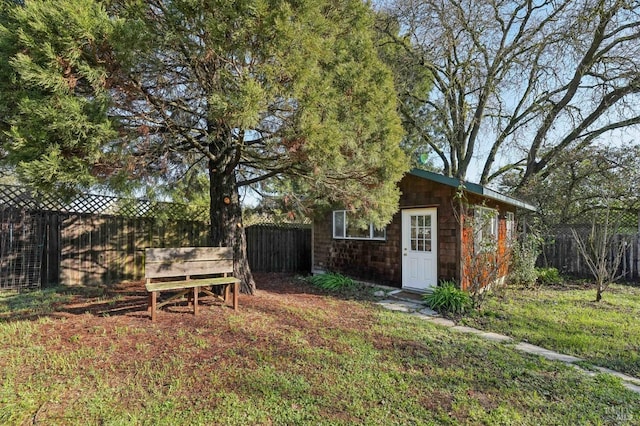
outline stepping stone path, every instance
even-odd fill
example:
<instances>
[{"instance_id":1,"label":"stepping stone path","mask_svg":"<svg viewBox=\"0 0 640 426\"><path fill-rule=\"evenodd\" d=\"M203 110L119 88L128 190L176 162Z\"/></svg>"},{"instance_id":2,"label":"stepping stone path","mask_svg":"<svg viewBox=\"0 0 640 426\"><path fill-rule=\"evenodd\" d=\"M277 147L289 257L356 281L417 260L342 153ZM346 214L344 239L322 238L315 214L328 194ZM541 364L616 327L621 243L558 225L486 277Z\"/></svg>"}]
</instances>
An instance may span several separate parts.
<instances>
[{"instance_id":1,"label":"stepping stone path","mask_svg":"<svg viewBox=\"0 0 640 426\"><path fill-rule=\"evenodd\" d=\"M426 307L415 297L404 297L406 293L397 289L387 293L377 293L386 298L377 302L381 307L394 311L408 313L435 324L449 328L454 331L462 333L472 334L484 339L495 342L509 344L515 343L511 337L497 333L487 332L471 327L456 325L454 321L442 317L436 312ZM556 352L524 342L520 342L513 345L516 350L529 354L540 356L549 360L562 362L575 368L590 376L602 373L611 374L621 379L623 384L627 389L640 394L640 379L612 370L603 367L593 366L594 372L581 367L575 363L585 361L580 358Z\"/></svg>"}]
</instances>

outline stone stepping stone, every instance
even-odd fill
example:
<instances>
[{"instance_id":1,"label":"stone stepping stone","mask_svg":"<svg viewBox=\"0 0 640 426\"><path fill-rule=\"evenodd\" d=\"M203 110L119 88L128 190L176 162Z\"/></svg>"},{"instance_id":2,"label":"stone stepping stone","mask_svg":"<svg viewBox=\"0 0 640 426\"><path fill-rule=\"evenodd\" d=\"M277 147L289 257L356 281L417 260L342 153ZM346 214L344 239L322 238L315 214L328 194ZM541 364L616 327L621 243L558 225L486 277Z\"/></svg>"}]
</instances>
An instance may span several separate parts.
<instances>
[{"instance_id":1,"label":"stone stepping stone","mask_svg":"<svg viewBox=\"0 0 640 426\"><path fill-rule=\"evenodd\" d=\"M549 360L553 360L568 363L574 363L578 362L583 361L583 359L568 355L552 351L541 347L526 343L522 342L515 346L516 349L526 353L537 355L541 356Z\"/></svg>"}]
</instances>

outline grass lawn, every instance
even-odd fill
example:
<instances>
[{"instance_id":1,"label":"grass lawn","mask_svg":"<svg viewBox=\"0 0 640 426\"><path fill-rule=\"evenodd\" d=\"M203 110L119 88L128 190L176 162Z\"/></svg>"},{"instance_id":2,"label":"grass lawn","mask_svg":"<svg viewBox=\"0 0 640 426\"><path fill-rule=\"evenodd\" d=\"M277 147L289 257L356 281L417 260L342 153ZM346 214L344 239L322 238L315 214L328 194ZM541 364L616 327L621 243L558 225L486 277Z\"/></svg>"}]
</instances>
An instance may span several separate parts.
<instances>
[{"instance_id":1,"label":"grass lawn","mask_svg":"<svg viewBox=\"0 0 640 426\"><path fill-rule=\"evenodd\" d=\"M507 288L503 295L491 296L479 312L463 320L464 324L509 335L517 339L564 353L580 357L591 363L613 369L640 378L640 287L636 286L611 285L603 295L603 301L595 302L595 289L582 285L564 285L566 286L543 287L533 290Z\"/></svg>"},{"instance_id":2,"label":"grass lawn","mask_svg":"<svg viewBox=\"0 0 640 426\"><path fill-rule=\"evenodd\" d=\"M379 425L587 425L632 424L640 419L640 396L623 388L619 380L607 375L589 377L561 363L553 363L515 351L512 347L442 328L408 314L387 311L365 300L322 292L291 277L279 275L257 275L259 290L255 296L241 296L239 312L210 301L196 318L183 307L171 307L152 324L145 311L146 297L142 283L122 284L106 292L50 291L0 297L0 424L212 425L297 424L319 425L362 424Z\"/></svg>"}]
</instances>

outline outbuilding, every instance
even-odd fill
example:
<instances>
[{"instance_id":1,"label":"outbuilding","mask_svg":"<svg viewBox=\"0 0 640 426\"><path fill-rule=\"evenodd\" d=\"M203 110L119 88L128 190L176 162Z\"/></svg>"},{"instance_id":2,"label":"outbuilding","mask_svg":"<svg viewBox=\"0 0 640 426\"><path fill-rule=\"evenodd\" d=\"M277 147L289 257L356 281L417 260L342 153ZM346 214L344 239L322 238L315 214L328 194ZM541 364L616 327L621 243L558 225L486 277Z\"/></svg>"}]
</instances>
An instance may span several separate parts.
<instances>
[{"instance_id":1,"label":"outbuilding","mask_svg":"<svg viewBox=\"0 0 640 426\"><path fill-rule=\"evenodd\" d=\"M426 292L444 280L454 281L462 288L489 284L506 276L511 242L515 236L516 212L520 209L535 211L535 207L482 186L428 171L413 169L398 182L401 193L398 212L384 229L354 227L353 213L346 210L334 210L315 220L313 226L312 273L338 272L360 280L374 282L417 292Z\"/></svg>"}]
</instances>

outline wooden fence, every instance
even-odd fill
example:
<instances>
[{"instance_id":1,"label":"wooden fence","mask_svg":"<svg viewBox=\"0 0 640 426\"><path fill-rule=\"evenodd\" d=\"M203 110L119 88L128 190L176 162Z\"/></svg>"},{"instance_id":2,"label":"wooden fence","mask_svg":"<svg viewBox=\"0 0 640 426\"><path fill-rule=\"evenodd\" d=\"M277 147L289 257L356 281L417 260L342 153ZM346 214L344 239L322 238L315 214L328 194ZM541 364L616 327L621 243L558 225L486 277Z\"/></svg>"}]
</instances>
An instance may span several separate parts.
<instances>
[{"instance_id":1,"label":"wooden fence","mask_svg":"<svg viewBox=\"0 0 640 426\"><path fill-rule=\"evenodd\" d=\"M135 280L144 278L144 250L148 247L208 246L208 225L202 222L188 221L176 221L164 222L149 218L131 218L85 215L49 215L43 268L43 283L55 283L91 285L112 283L124 280ZM310 272L311 233L310 229L256 225L246 228L248 258L253 272Z\"/></svg>"},{"instance_id":2,"label":"wooden fence","mask_svg":"<svg viewBox=\"0 0 640 426\"><path fill-rule=\"evenodd\" d=\"M149 247L207 246L208 229L202 222L181 220L175 221L163 221L152 218L134 218L100 215L70 214L49 213L44 212L44 239L43 249L42 280L44 284L60 283L72 285L87 285L106 284L120 281L141 279L144 275L144 249Z\"/></svg>"},{"instance_id":3,"label":"wooden fence","mask_svg":"<svg viewBox=\"0 0 640 426\"><path fill-rule=\"evenodd\" d=\"M539 266L550 267L556 267L560 272L576 276L585 277L591 277L591 272L580 254L575 240L572 234L561 233L555 236L546 238L542 253L538 262ZM617 235L614 240L625 245L625 251L618 272L622 281L638 281L640 278L640 234L633 235ZM613 256L612 252L609 256Z\"/></svg>"},{"instance_id":4,"label":"wooden fence","mask_svg":"<svg viewBox=\"0 0 640 426\"><path fill-rule=\"evenodd\" d=\"M262 224L260 225L253 225L246 228L247 246L247 253L249 264L254 272L311 272L311 225L274 225Z\"/></svg>"},{"instance_id":5,"label":"wooden fence","mask_svg":"<svg viewBox=\"0 0 640 426\"><path fill-rule=\"evenodd\" d=\"M208 246L208 224L200 221L180 220L160 220L148 217L124 217L105 215L46 212L0 211L0 217L5 220L0 225L0 290L18 290L62 283L69 285L103 285L121 281L142 279L144 275L144 249L150 247ZM309 272L311 268L311 230L309 226L294 226L254 225L246 228L248 262L254 272Z\"/></svg>"}]
</instances>

